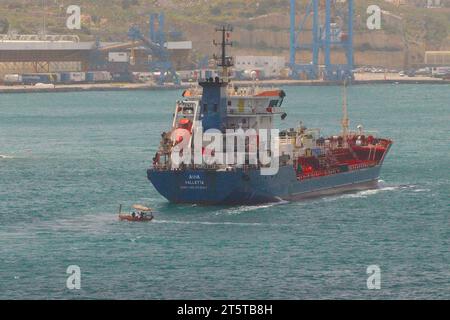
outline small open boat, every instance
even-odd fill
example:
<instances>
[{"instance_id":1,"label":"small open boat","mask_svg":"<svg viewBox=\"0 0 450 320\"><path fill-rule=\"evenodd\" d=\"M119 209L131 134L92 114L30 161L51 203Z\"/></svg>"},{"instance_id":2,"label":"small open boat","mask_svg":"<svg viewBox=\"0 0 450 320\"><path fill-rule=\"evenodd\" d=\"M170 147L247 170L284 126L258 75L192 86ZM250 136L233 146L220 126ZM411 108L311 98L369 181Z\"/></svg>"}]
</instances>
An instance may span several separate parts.
<instances>
[{"instance_id":1,"label":"small open boat","mask_svg":"<svg viewBox=\"0 0 450 320\"><path fill-rule=\"evenodd\" d=\"M131 208L135 209L130 213L122 213L122 205L120 205L119 210L119 219L120 221L141 222L149 222L153 220L154 218L152 209L141 205L136 204Z\"/></svg>"}]
</instances>

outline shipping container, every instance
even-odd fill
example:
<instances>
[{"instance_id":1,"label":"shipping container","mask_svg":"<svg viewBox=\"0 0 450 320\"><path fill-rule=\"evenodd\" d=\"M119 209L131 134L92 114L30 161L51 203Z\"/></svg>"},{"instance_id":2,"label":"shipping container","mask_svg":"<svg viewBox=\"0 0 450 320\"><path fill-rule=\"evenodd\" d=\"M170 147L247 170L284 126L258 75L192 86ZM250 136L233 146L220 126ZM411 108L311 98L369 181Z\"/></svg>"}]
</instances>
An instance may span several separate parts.
<instances>
[{"instance_id":1,"label":"shipping container","mask_svg":"<svg viewBox=\"0 0 450 320\"><path fill-rule=\"evenodd\" d=\"M192 41L175 41L173 42L167 42L165 45L167 49L172 50L192 50Z\"/></svg>"},{"instance_id":2,"label":"shipping container","mask_svg":"<svg viewBox=\"0 0 450 320\"><path fill-rule=\"evenodd\" d=\"M432 68L432 76L438 78L443 78L450 74L450 67L434 67L436 68Z\"/></svg>"},{"instance_id":3,"label":"shipping container","mask_svg":"<svg viewBox=\"0 0 450 320\"><path fill-rule=\"evenodd\" d=\"M282 70L281 68L280 74L280 78L283 79L289 79L291 75L291 70L288 68L283 68Z\"/></svg>"},{"instance_id":4,"label":"shipping container","mask_svg":"<svg viewBox=\"0 0 450 320\"><path fill-rule=\"evenodd\" d=\"M112 78L112 81L117 82L134 82L133 74L129 72L117 72L111 74Z\"/></svg>"},{"instance_id":5,"label":"shipping container","mask_svg":"<svg viewBox=\"0 0 450 320\"><path fill-rule=\"evenodd\" d=\"M104 83L111 82L112 78L111 73L107 71L92 71L86 73L86 81L90 83Z\"/></svg>"},{"instance_id":6,"label":"shipping container","mask_svg":"<svg viewBox=\"0 0 450 320\"><path fill-rule=\"evenodd\" d=\"M34 85L38 83L51 84L56 82L57 78L56 74L22 74L22 83L25 85Z\"/></svg>"},{"instance_id":7,"label":"shipping container","mask_svg":"<svg viewBox=\"0 0 450 320\"><path fill-rule=\"evenodd\" d=\"M108 55L108 61L111 62L120 62L124 63L124 62L128 63L130 58L129 59L129 54L126 52L110 52Z\"/></svg>"},{"instance_id":8,"label":"shipping container","mask_svg":"<svg viewBox=\"0 0 450 320\"><path fill-rule=\"evenodd\" d=\"M259 80L264 79L264 71L261 69L248 69L250 70L246 70L240 74L242 80Z\"/></svg>"},{"instance_id":9,"label":"shipping container","mask_svg":"<svg viewBox=\"0 0 450 320\"><path fill-rule=\"evenodd\" d=\"M263 75L267 78L276 78L280 77L282 71L286 66L285 57L281 56L236 56L235 61L235 69L239 71L254 70L261 70Z\"/></svg>"},{"instance_id":10,"label":"shipping container","mask_svg":"<svg viewBox=\"0 0 450 320\"><path fill-rule=\"evenodd\" d=\"M3 83L6 85L15 85L22 84L22 76L18 74L7 74L4 76Z\"/></svg>"},{"instance_id":11,"label":"shipping container","mask_svg":"<svg viewBox=\"0 0 450 320\"><path fill-rule=\"evenodd\" d=\"M77 83L81 83L86 81L86 73L82 72L64 72L62 73L61 74L61 82L66 84Z\"/></svg>"},{"instance_id":12,"label":"shipping container","mask_svg":"<svg viewBox=\"0 0 450 320\"><path fill-rule=\"evenodd\" d=\"M133 78L134 82L144 83L151 82L154 80L154 77L152 72L133 72Z\"/></svg>"}]
</instances>

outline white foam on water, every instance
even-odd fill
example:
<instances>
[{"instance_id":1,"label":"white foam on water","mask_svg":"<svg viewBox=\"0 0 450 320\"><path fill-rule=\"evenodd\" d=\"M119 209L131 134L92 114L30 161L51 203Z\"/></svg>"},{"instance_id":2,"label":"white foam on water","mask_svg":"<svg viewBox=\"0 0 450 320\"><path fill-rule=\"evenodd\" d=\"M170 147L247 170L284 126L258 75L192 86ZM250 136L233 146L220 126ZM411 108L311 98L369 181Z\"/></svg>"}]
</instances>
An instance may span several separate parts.
<instances>
[{"instance_id":1,"label":"white foam on water","mask_svg":"<svg viewBox=\"0 0 450 320\"><path fill-rule=\"evenodd\" d=\"M162 220L156 219L151 223L160 224L170 224L193 225L199 225L218 226L222 225L223 226L242 226L275 227L288 227L297 226L294 224L277 224L263 223L253 222L255 223L247 222L249 223L244 222L240 223L241 222L221 222L199 221L186 221L166 220Z\"/></svg>"},{"instance_id":2,"label":"white foam on water","mask_svg":"<svg viewBox=\"0 0 450 320\"><path fill-rule=\"evenodd\" d=\"M272 202L259 205L241 206L218 211L215 215L217 215L216 216L225 214L228 215L236 215L241 214L247 212L251 212L257 210L270 208L275 206L284 205L290 203L289 201L286 201L280 198L279 197L279 201L275 202Z\"/></svg>"},{"instance_id":3,"label":"white foam on water","mask_svg":"<svg viewBox=\"0 0 450 320\"><path fill-rule=\"evenodd\" d=\"M423 186L415 185L402 185L398 187L399 189L408 191L416 193L422 193L431 192L432 190L428 188L424 188Z\"/></svg>"},{"instance_id":4,"label":"white foam on water","mask_svg":"<svg viewBox=\"0 0 450 320\"><path fill-rule=\"evenodd\" d=\"M430 192L430 189L422 188L418 188L418 186L413 184L407 185L387 185L383 180L379 180L379 188L373 189L365 190L350 194L345 194L334 198L334 199L351 198L367 198L368 196L372 196L384 192L390 192L406 190L410 190L413 192Z\"/></svg>"},{"instance_id":5,"label":"white foam on water","mask_svg":"<svg viewBox=\"0 0 450 320\"><path fill-rule=\"evenodd\" d=\"M13 156L5 155L0 154L0 159L13 159L14 157Z\"/></svg>"},{"instance_id":6,"label":"white foam on water","mask_svg":"<svg viewBox=\"0 0 450 320\"><path fill-rule=\"evenodd\" d=\"M400 188L396 187L382 187L384 188L373 189L362 191L361 190L358 194L364 197L377 194L381 192L388 191L394 191Z\"/></svg>"},{"instance_id":7,"label":"white foam on water","mask_svg":"<svg viewBox=\"0 0 450 320\"><path fill-rule=\"evenodd\" d=\"M278 200L279 201L272 204L277 205L282 205L289 204L290 202L290 201L282 199L282 198L277 197Z\"/></svg>"},{"instance_id":8,"label":"white foam on water","mask_svg":"<svg viewBox=\"0 0 450 320\"><path fill-rule=\"evenodd\" d=\"M226 225L247 226L263 226L268 224L258 223L248 223L228 222L222 222L194 221L186 221L166 220L162 220L156 219L152 222L158 224L172 224L193 225Z\"/></svg>"},{"instance_id":9,"label":"white foam on water","mask_svg":"<svg viewBox=\"0 0 450 320\"><path fill-rule=\"evenodd\" d=\"M128 240L132 241L130 242L135 242L143 238L143 236L137 236Z\"/></svg>"},{"instance_id":10,"label":"white foam on water","mask_svg":"<svg viewBox=\"0 0 450 320\"><path fill-rule=\"evenodd\" d=\"M326 201L334 201L342 199L355 198L365 198L378 194L382 192L387 192L391 191L392 192L401 189L400 186L381 186L378 188L359 191L357 191L353 193L349 193L328 197L326 197L321 200Z\"/></svg>"}]
</instances>

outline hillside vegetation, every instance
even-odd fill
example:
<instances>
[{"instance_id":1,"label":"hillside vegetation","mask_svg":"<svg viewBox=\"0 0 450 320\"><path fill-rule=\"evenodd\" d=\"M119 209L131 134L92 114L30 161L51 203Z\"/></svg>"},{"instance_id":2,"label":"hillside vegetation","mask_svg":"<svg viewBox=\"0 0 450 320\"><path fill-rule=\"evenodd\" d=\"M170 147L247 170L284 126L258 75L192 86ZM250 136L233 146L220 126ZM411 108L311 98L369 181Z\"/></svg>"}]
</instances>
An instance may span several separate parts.
<instances>
[{"instance_id":1,"label":"hillside vegetation","mask_svg":"<svg viewBox=\"0 0 450 320\"><path fill-rule=\"evenodd\" d=\"M289 0L135 0L0 0L0 32L37 33L41 30L45 19L46 33L56 33L69 34L73 32L66 29L65 22L67 17L66 10L69 5L80 5L82 12L82 29L75 32L84 40L92 40L98 38L104 41L124 41L127 37L127 31L132 24L139 24L144 31L148 28L148 17L149 13L166 12L167 30L180 30L184 32L184 38L193 40L199 55L208 51L214 26L225 23L230 23L236 26L235 40L239 52L246 53L286 54L289 46ZM396 6L381 0L356 0L355 27L356 32L355 49L362 52L379 51L391 52L402 50L402 41L405 37L423 49L445 49L449 47L448 35L450 34L450 8L428 9L418 7L422 1L409 1L410 5ZM381 31L368 31L366 25L367 14L365 9L372 4L377 4L391 16L401 17L401 21L384 18ZM301 8L305 7L306 0L299 0L297 5Z\"/></svg>"}]
</instances>

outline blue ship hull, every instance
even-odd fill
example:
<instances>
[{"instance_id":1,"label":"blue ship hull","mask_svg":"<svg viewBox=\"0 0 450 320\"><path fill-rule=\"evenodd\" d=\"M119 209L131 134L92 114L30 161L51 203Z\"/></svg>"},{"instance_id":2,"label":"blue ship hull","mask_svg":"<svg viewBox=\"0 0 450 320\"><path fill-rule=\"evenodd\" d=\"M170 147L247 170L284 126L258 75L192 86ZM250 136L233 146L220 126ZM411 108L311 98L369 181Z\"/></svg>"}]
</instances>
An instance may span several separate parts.
<instances>
[{"instance_id":1,"label":"blue ship hull","mask_svg":"<svg viewBox=\"0 0 450 320\"><path fill-rule=\"evenodd\" d=\"M305 198L339 193L356 190L362 190L376 187L380 175L381 165L373 167L354 171L340 173L328 176L313 178L301 181L297 180L295 172L292 166L281 167L277 175L271 176L264 176L257 170L244 171L239 169L234 171L192 170L175 170L162 171L149 169L147 173L149 179L161 195L171 202L178 203L211 205L230 204L242 204L246 205L273 202L284 200L300 200Z\"/></svg>"}]
</instances>

